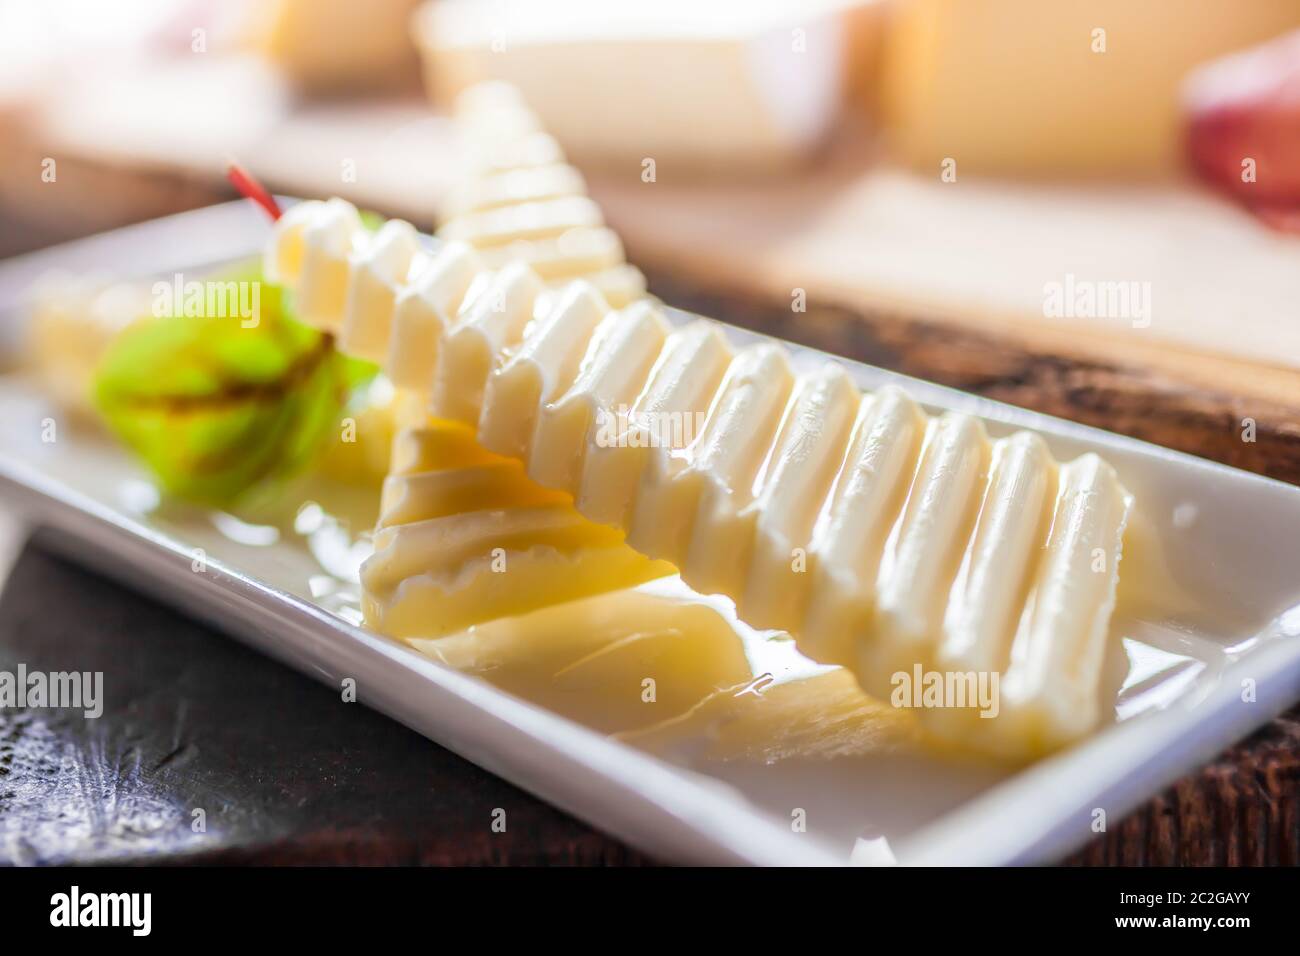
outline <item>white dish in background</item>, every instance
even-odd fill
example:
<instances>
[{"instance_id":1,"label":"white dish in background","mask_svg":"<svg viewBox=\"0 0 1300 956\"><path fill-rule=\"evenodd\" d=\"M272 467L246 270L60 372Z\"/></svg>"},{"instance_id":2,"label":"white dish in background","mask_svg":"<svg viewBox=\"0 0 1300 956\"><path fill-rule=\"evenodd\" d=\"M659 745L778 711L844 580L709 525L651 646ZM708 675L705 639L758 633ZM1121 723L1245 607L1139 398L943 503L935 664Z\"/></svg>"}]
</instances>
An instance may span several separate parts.
<instances>
[{"instance_id":1,"label":"white dish in background","mask_svg":"<svg viewBox=\"0 0 1300 956\"><path fill-rule=\"evenodd\" d=\"M995 435L1024 426L1042 433L1059 459L1094 450L1108 457L1136 497L1140 518L1120 575L1130 591L1114 628L1122 635L1115 673L1117 723L1067 752L1018 771L911 755L866 754L837 759L705 760L683 754L664 759L615 741L354 625L356 593L346 579L365 547L352 548L353 533L321 514L277 533L187 509L157 508L152 486L125 453L100 436L67 433L54 445L40 442L40 421L55 412L20 374L0 375L0 486L4 504L58 530L55 538L70 555L206 619L299 670L333 684L352 676L363 701L539 796L665 861L709 863L1026 863L1055 861L1091 838L1096 807L1115 825L1127 811L1295 702L1300 686L1300 488L846 361L864 389L898 381L923 403L982 415ZM46 268L103 269L125 276L193 272L257 251L266 232L263 218L244 202L179 215L18 259L0 266L0 349L13 346L22 291ZM328 510L352 514L351 531L367 528L372 501L355 490L349 502L330 498ZM793 808L805 810L808 832L793 832ZM797 362L817 362L826 356L795 347ZM194 548L203 548L208 570L192 571ZM1242 700L1245 681L1253 681L1254 701Z\"/></svg>"}]
</instances>

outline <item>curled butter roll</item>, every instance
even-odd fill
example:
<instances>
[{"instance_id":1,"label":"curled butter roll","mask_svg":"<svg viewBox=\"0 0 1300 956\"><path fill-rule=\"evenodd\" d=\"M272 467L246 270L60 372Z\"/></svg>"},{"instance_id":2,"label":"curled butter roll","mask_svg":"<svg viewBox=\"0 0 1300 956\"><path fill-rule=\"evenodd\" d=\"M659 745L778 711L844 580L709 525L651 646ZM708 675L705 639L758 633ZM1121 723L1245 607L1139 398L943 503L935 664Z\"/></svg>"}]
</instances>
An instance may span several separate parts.
<instances>
[{"instance_id":1,"label":"curled butter roll","mask_svg":"<svg viewBox=\"0 0 1300 956\"><path fill-rule=\"evenodd\" d=\"M396 281L402 257L384 274L393 294L394 319L357 326L376 330L364 347L382 351L439 418L462 423L487 451L520 462L535 485L569 496L586 520L614 529L645 557L670 562L696 591L727 595L749 625L789 630L809 657L849 668L865 690L892 701L900 678L919 674L972 675L999 689L996 707L920 707L920 720L936 734L985 751L1021 758L1067 746L1101 721L1100 685L1125 526L1133 501L1110 466L1094 456L1058 463L1041 439L1026 432L991 439L980 419L954 413L930 416L897 387L864 394L839 365L797 370L782 347L766 343L736 352L708 322L674 330L644 293L644 284L589 200L577 194L490 203L443 225L444 252L412 255L406 289ZM332 255L346 248L349 215L321 207L284 227L284 246L273 249L280 274L296 278L299 296L326 306L340 300L323 265L309 272L313 238ZM483 144L501 155L544 134L519 117L507 123L470 125ZM408 305L421 318L402 321L402 306L437 263L436 306ZM401 550L402 568L415 572L422 548L452 544L433 535ZM416 483L405 482L389 495L391 506L409 517ZM538 166L517 157L484 177ZM353 262L384 262L361 239ZM566 245L566 237L582 237L583 252Z\"/></svg>"}]
</instances>

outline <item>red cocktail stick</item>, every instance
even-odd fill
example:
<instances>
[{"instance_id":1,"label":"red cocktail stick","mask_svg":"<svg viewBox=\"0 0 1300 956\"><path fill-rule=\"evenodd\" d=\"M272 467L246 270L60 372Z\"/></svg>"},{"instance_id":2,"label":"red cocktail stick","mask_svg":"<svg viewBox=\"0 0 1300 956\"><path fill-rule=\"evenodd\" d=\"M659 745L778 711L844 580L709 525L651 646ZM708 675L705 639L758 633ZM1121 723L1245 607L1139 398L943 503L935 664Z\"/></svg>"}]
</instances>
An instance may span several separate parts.
<instances>
[{"instance_id":1,"label":"red cocktail stick","mask_svg":"<svg viewBox=\"0 0 1300 956\"><path fill-rule=\"evenodd\" d=\"M272 194L251 174L236 162L232 161L228 164L226 173L228 180L241 195L259 205L273 221L278 220L283 213Z\"/></svg>"}]
</instances>

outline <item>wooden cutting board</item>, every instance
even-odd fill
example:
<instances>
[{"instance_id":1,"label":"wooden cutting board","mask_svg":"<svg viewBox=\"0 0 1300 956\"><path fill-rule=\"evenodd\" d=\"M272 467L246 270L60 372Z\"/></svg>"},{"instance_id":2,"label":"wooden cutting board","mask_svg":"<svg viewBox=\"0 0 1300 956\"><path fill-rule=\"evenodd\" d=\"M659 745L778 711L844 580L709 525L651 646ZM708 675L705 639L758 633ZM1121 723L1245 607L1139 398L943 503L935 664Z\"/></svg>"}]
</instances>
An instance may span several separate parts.
<instances>
[{"instance_id":1,"label":"wooden cutting board","mask_svg":"<svg viewBox=\"0 0 1300 956\"><path fill-rule=\"evenodd\" d=\"M660 163L647 183L641 168L586 170L592 194L664 301L816 347L1292 481L1300 481L1300 239L1272 233L1241 210L1190 183L1113 185L1007 184L960 175L954 182L889 166L865 132L848 129L806 168L779 178L701 181ZM12 130L11 161L38 164L41 156L59 157L73 171L55 184L27 188L16 201L59 205L75 216L101 213L110 193L146 191L150 179L175 193L198 183L220 193L223 164L234 154L276 189L301 195L344 195L359 204L431 227L448 188L457 150L448 123L419 102L298 104L256 63L189 60L104 79L60 84ZM1130 283L1150 309L1124 317L1066 318L1047 313L1048 291L1091 284ZM103 170L134 171L138 183L104 188Z\"/></svg>"}]
</instances>

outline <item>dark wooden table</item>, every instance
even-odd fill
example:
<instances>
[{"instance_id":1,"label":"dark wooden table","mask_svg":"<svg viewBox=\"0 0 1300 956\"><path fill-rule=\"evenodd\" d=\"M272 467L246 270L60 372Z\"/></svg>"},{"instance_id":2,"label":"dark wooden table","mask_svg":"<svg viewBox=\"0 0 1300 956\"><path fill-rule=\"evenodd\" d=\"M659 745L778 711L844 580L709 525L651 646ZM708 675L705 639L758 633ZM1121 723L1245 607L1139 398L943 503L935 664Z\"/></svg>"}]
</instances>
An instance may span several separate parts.
<instances>
[{"instance_id":1,"label":"dark wooden table","mask_svg":"<svg viewBox=\"0 0 1300 956\"><path fill-rule=\"evenodd\" d=\"M619 864L648 862L636 852L543 804L376 713L340 701L337 695L186 618L53 556L38 544L23 551L0 599L0 669L24 660L31 668L103 670L110 707L99 720L0 711L0 862L183 861L277 863L418 863ZM893 335L889 322L853 326L863 316L809 316L796 328L765 305L698 296L654 275L651 283L672 301L833 351L1069 418L1089 421L1300 483L1300 460L1291 433L1247 448L1259 458L1241 461L1241 442L1205 438L1231 433L1229 414L1190 416L1183 402L1152 415L1148 391L1138 406L1149 413L1117 416L1113 396L1124 392L1113 369L1063 368L1009 351L959 369L925 361L927 350ZM1066 862L1078 864L1227 865L1300 864L1300 713L1299 707L1179 782ZM148 216L229 198L227 193L152 176ZM83 222L47 223L40 235L53 240L93 230ZM493 834L490 814L497 807L507 810L507 833ZM191 832L194 809L206 811L207 834ZM11 238L36 235L25 227L0 230ZM155 195L159 181L170 184L166 195ZM1283 424L1300 434L1300 421Z\"/></svg>"},{"instance_id":2,"label":"dark wooden table","mask_svg":"<svg viewBox=\"0 0 1300 956\"><path fill-rule=\"evenodd\" d=\"M240 645L236 641L62 559L43 546L39 537L22 551L0 598L0 669L103 671L105 711L91 720L78 711L0 709L0 864L140 862L439 864L619 864L643 862L639 855L375 712ZM506 832L492 832L493 811L506 810ZM205 832L195 833L196 810L201 811Z\"/></svg>"}]
</instances>

